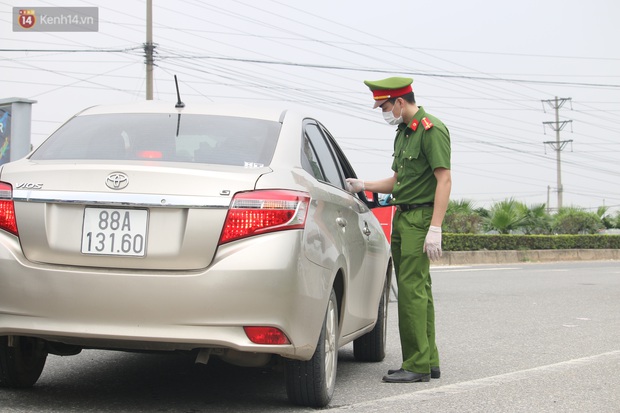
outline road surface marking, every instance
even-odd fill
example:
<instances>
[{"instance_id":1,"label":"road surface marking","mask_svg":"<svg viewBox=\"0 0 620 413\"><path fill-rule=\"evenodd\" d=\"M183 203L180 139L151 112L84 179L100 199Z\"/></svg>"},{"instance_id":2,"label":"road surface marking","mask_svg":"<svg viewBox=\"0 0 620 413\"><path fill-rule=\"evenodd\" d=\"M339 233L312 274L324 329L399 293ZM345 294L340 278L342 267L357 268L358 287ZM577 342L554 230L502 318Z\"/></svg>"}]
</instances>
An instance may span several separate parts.
<instances>
[{"instance_id":1,"label":"road surface marking","mask_svg":"<svg viewBox=\"0 0 620 413\"><path fill-rule=\"evenodd\" d=\"M553 364L474 380L436 387L430 389L418 391L339 407L329 410L354 410L363 407L369 407L375 412L394 410L394 404L428 401L428 400L445 396L459 394L484 388L507 384L519 381L526 380L544 373L559 373L567 371L577 366L587 365L598 362L620 359L620 350L616 350L592 356L575 359ZM410 386L420 386L420 384L413 384ZM393 386L395 384L384 384Z\"/></svg>"}]
</instances>

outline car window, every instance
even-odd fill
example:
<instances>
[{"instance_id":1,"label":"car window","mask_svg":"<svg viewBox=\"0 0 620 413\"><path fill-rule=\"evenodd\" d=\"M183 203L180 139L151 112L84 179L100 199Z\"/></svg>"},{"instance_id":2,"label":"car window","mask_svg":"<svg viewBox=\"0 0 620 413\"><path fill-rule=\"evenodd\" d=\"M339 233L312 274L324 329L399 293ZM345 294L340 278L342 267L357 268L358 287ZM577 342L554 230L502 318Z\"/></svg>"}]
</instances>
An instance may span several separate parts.
<instances>
[{"instance_id":1,"label":"car window","mask_svg":"<svg viewBox=\"0 0 620 413\"><path fill-rule=\"evenodd\" d=\"M332 148L336 161L337 167L340 171L343 177L344 178L357 177L344 153L328 130L321 125L319 125L331 148Z\"/></svg>"},{"instance_id":2,"label":"car window","mask_svg":"<svg viewBox=\"0 0 620 413\"><path fill-rule=\"evenodd\" d=\"M313 155L317 159L308 160L311 167L315 161L324 179L316 178L338 187L343 188L343 180L341 170L337 164L332 150L330 146L318 125L312 123L306 122L304 126L305 134L310 144L309 146L314 150ZM316 176L314 170L317 167L313 167L311 173ZM304 149L304 156L306 156L306 152Z\"/></svg>"},{"instance_id":3,"label":"car window","mask_svg":"<svg viewBox=\"0 0 620 413\"><path fill-rule=\"evenodd\" d=\"M341 172L343 177L348 178L356 178L357 176L346 156L333 137L323 126L319 124L324 135L327 139L333 151L334 155L337 160L337 167ZM365 190L361 192L353 195L361 201L361 205L365 205L362 211L370 208L374 208L380 205L374 197L369 195Z\"/></svg>"},{"instance_id":4,"label":"car window","mask_svg":"<svg viewBox=\"0 0 620 413\"><path fill-rule=\"evenodd\" d=\"M303 152L302 161L302 166L305 170L313 175L316 179L321 181L325 181L325 177L323 172L318 161L318 158L310 140L307 134L304 134Z\"/></svg>"},{"instance_id":5,"label":"car window","mask_svg":"<svg viewBox=\"0 0 620 413\"><path fill-rule=\"evenodd\" d=\"M279 134L280 126L278 122L244 118L189 114L104 114L79 116L73 118L60 128L33 153L31 159L40 160L75 159L98 160L139 160L185 162L259 167L267 165L271 162Z\"/></svg>"}]
</instances>

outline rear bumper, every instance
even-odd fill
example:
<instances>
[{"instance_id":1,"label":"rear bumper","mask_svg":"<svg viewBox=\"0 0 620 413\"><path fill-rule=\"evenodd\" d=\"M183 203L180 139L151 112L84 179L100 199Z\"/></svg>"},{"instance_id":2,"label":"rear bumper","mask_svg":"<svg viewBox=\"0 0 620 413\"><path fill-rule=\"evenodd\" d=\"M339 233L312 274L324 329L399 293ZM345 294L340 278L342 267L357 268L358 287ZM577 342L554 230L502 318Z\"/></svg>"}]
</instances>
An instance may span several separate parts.
<instances>
[{"instance_id":1,"label":"rear bumper","mask_svg":"<svg viewBox=\"0 0 620 413\"><path fill-rule=\"evenodd\" d=\"M26 261L15 237L0 233L0 335L28 335L88 347L152 350L159 349L228 348L244 352L271 353L297 359L310 359L317 343L331 286L331 272L307 260L301 248L302 231L283 231L231 243L220 248L212 264L206 270L189 272L118 271L36 264ZM282 330L290 340L290 345L271 346L254 344L244 335L243 326L273 326Z\"/></svg>"}]
</instances>

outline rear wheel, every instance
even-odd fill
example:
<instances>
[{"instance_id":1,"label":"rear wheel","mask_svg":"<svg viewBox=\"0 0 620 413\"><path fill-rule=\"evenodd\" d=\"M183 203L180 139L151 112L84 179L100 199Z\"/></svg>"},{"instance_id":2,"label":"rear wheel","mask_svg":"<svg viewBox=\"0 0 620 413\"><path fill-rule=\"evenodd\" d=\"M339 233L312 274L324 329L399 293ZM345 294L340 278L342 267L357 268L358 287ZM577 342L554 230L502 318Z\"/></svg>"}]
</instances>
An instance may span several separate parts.
<instances>
[{"instance_id":1,"label":"rear wheel","mask_svg":"<svg viewBox=\"0 0 620 413\"><path fill-rule=\"evenodd\" d=\"M337 299L334 291L332 290L317 347L311 359L307 361L288 360L286 364L286 378L287 394L290 401L295 404L312 407L325 407L330 401L334 393L337 366L338 348L337 342L338 326L338 316Z\"/></svg>"},{"instance_id":2,"label":"rear wheel","mask_svg":"<svg viewBox=\"0 0 620 413\"><path fill-rule=\"evenodd\" d=\"M11 346L9 346L9 337L4 336L0 338L0 387L28 388L34 385L40 376L46 361L47 356L47 352L44 341L36 338L17 336L13 336Z\"/></svg>"},{"instance_id":3,"label":"rear wheel","mask_svg":"<svg viewBox=\"0 0 620 413\"><path fill-rule=\"evenodd\" d=\"M385 357L386 351L388 306L390 289L386 280L378 309L377 321L373 330L354 340L353 346L355 359L359 361L376 362L382 361Z\"/></svg>"}]
</instances>

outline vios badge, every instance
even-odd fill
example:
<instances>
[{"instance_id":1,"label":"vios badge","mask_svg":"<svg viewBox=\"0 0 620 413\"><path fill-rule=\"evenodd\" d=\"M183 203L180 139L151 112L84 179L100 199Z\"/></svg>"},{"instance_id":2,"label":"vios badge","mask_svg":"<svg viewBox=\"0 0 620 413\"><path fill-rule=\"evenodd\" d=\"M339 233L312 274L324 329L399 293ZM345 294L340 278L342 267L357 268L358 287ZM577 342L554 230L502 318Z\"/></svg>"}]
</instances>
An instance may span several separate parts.
<instances>
[{"instance_id":1,"label":"vios badge","mask_svg":"<svg viewBox=\"0 0 620 413\"><path fill-rule=\"evenodd\" d=\"M107 186L111 189L115 190L119 190L123 189L127 187L129 182L126 174L119 172L115 172L108 175L105 182Z\"/></svg>"}]
</instances>

